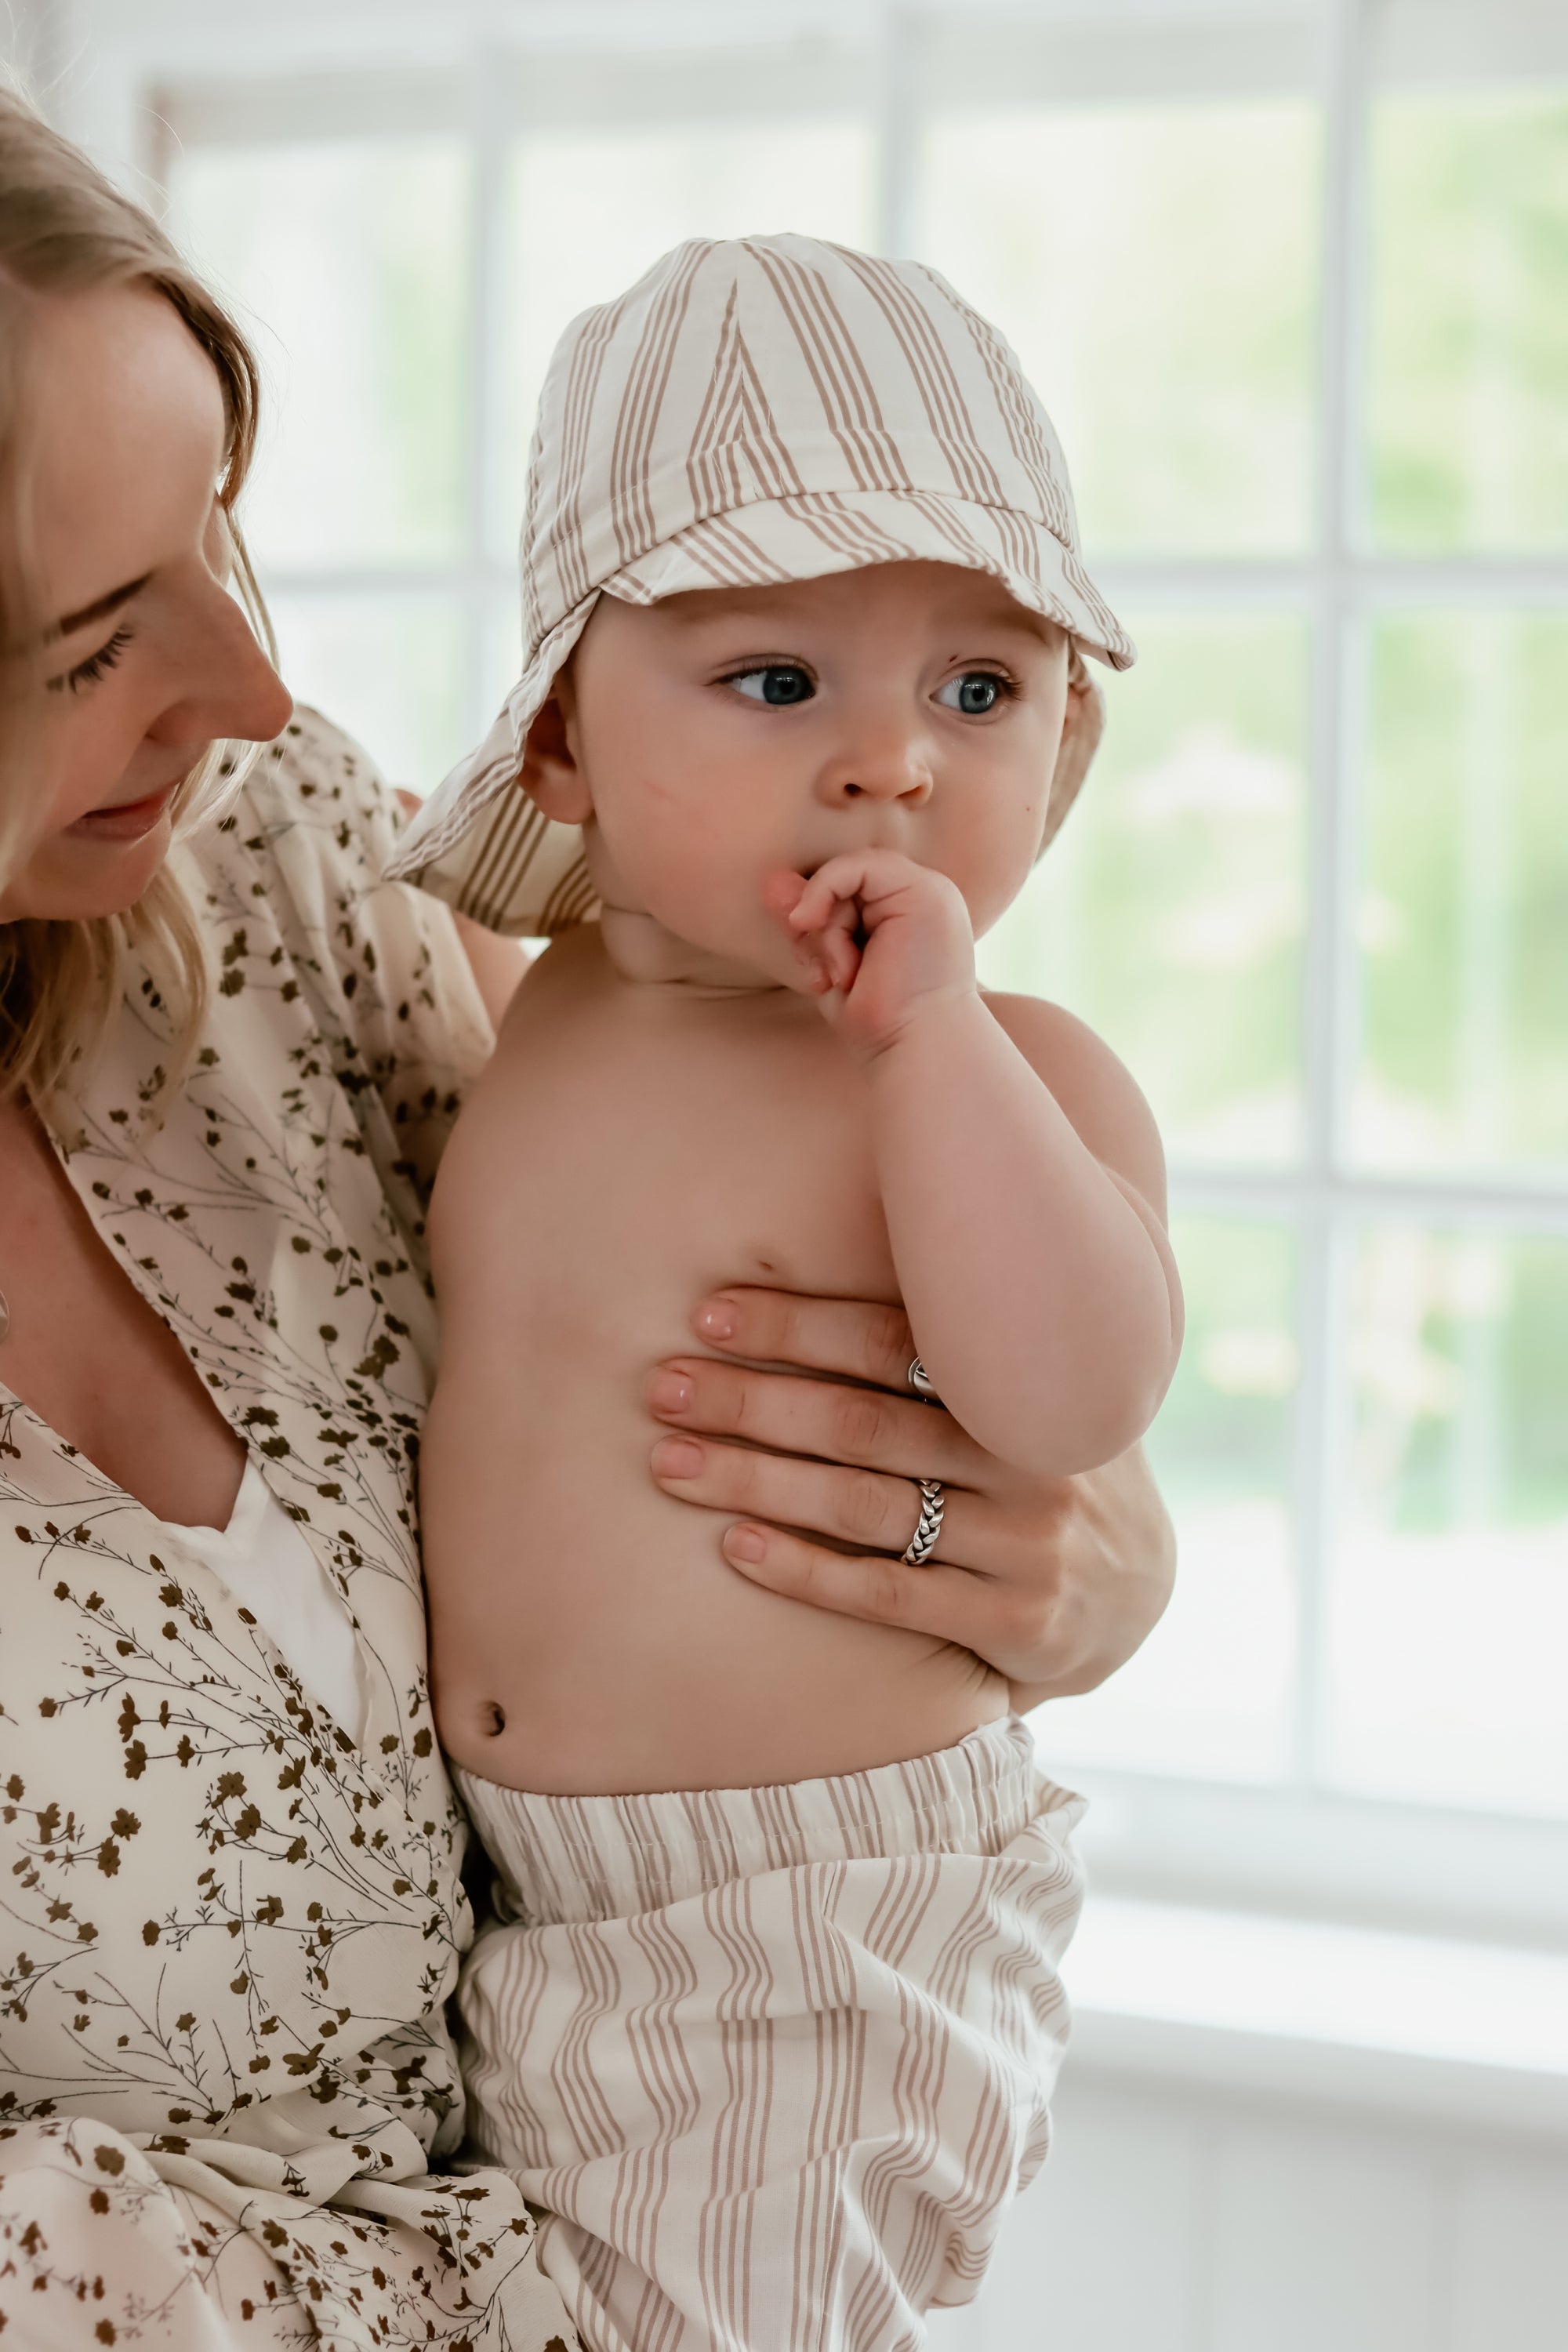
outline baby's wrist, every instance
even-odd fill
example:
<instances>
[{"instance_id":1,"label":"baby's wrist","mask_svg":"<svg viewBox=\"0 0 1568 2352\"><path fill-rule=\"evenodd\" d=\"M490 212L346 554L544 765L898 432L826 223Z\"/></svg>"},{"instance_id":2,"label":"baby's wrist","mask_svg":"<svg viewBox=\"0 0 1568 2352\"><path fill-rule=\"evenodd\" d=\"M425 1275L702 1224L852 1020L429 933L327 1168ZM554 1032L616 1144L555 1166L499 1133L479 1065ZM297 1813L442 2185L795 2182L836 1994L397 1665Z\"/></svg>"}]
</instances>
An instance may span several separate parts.
<instances>
[{"instance_id":1,"label":"baby's wrist","mask_svg":"<svg viewBox=\"0 0 1568 2352\"><path fill-rule=\"evenodd\" d=\"M947 1036L951 1034L954 1052L963 1052L966 1040L973 1035L977 1021L989 1019L976 981L972 977L945 986L921 991L882 1035L865 1040L864 1052L873 1070L899 1066L915 1054L924 1056L942 1052Z\"/></svg>"}]
</instances>

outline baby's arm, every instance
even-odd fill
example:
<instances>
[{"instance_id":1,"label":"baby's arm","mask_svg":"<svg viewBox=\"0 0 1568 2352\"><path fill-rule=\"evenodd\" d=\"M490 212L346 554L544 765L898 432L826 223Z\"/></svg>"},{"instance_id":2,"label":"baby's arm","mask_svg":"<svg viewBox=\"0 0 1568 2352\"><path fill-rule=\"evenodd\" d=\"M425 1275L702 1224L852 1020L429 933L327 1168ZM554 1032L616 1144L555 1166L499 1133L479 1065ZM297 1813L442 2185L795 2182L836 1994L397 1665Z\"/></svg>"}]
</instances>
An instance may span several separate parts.
<instances>
[{"instance_id":1,"label":"baby's arm","mask_svg":"<svg viewBox=\"0 0 1568 2352\"><path fill-rule=\"evenodd\" d=\"M926 1368L953 1417L991 1453L1039 1475L1068 1475L1114 1459L1149 1426L1174 1369L1183 1324L1180 1289L1163 1224L1163 1161L1152 1120L1128 1073L1098 1038L1058 1008L1026 999L983 1000L976 985L968 912L954 884L894 852L834 858L805 883L782 877L769 895L812 960L826 1014L866 1063L881 1195L906 1307Z\"/></svg>"}]
</instances>

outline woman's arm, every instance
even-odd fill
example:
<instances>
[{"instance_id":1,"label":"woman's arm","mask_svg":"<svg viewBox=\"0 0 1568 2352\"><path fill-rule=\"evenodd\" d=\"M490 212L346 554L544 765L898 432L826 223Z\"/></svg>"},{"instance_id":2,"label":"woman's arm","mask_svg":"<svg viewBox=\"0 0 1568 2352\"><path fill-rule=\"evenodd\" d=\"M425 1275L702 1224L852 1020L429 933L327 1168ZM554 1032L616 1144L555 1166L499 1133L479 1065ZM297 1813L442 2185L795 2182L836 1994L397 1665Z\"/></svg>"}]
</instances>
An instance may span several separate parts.
<instances>
[{"instance_id":1,"label":"woman's arm","mask_svg":"<svg viewBox=\"0 0 1568 2352\"><path fill-rule=\"evenodd\" d=\"M949 1416L917 1401L906 1386L913 1343L903 1312L883 1306L736 1287L701 1303L692 1321L703 1347L747 1362L696 1353L658 1367L652 1384L652 1412L669 1432L654 1448L654 1478L670 1495L738 1517L723 1537L725 1557L750 1580L816 1606L934 1635L972 1650L1008 1678L1018 1708L1092 1689L1133 1655L1164 1611L1174 1580L1175 1538L1141 1447L1092 1473L1049 1479L1017 1471L984 1452ZM917 1518L921 1477L940 1477L948 1490L938 1559L921 1568L900 1560ZM756 1362L798 1366L796 1373L755 1370Z\"/></svg>"},{"instance_id":2,"label":"woman's arm","mask_svg":"<svg viewBox=\"0 0 1568 2352\"><path fill-rule=\"evenodd\" d=\"M494 1030L499 1031L513 993L528 970L529 957L520 941L493 933L454 908L454 920L478 989Z\"/></svg>"}]
</instances>

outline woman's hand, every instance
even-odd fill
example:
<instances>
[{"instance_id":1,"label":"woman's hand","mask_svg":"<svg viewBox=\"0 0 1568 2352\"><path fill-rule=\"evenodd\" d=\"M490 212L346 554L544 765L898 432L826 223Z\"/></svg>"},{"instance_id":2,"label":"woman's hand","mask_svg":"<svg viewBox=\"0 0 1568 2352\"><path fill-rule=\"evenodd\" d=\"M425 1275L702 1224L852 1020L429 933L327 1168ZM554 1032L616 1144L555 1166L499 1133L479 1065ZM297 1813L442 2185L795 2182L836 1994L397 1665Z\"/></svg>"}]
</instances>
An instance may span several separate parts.
<instances>
[{"instance_id":1,"label":"woman's hand","mask_svg":"<svg viewBox=\"0 0 1568 2352\"><path fill-rule=\"evenodd\" d=\"M769 1372L694 1353L659 1365L649 1386L652 1412L671 1430L653 1449L654 1478L671 1496L738 1517L721 1539L725 1559L750 1580L812 1605L937 1636L972 1650L1008 1678L1019 1709L1093 1688L1135 1653L1164 1609L1174 1576L1174 1536L1140 1448L1091 1474L1049 1481L1016 1471L984 1453L947 1414L916 1400L906 1385L913 1342L901 1309L740 1287L716 1294L697 1308L692 1326L707 1348L736 1358L800 1369ZM900 1559L916 1526L921 1476L942 1480L947 1502L936 1558L921 1568Z\"/></svg>"}]
</instances>

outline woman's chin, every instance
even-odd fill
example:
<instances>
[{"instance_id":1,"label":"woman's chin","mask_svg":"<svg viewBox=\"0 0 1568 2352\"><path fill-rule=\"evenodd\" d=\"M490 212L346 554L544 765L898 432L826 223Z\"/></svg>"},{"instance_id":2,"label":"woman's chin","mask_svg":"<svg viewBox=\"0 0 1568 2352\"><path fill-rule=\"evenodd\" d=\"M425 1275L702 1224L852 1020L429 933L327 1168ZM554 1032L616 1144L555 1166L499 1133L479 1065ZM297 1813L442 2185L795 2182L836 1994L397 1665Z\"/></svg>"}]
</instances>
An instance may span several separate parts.
<instances>
[{"instance_id":1,"label":"woman's chin","mask_svg":"<svg viewBox=\"0 0 1568 2352\"><path fill-rule=\"evenodd\" d=\"M42 844L0 897L0 921L20 920L86 921L127 912L141 898L166 860L172 841L172 819L168 802L141 831L96 829L79 824Z\"/></svg>"}]
</instances>

